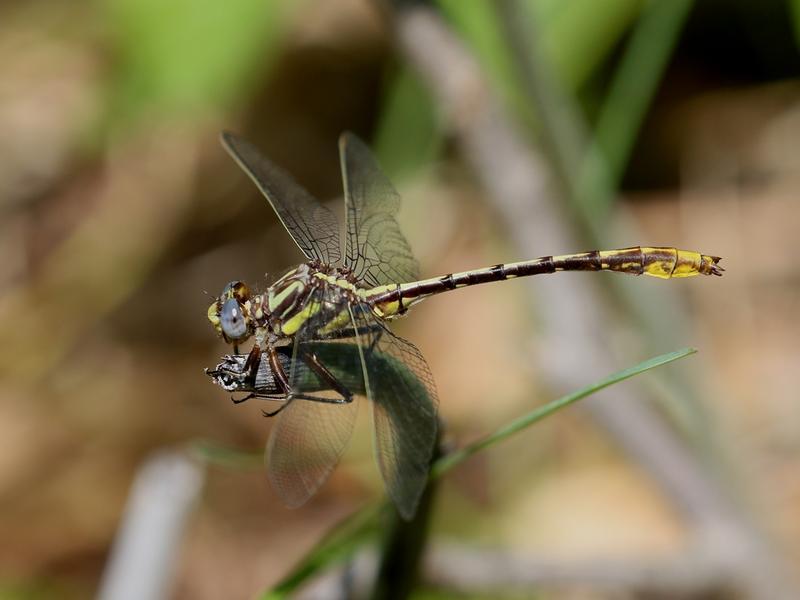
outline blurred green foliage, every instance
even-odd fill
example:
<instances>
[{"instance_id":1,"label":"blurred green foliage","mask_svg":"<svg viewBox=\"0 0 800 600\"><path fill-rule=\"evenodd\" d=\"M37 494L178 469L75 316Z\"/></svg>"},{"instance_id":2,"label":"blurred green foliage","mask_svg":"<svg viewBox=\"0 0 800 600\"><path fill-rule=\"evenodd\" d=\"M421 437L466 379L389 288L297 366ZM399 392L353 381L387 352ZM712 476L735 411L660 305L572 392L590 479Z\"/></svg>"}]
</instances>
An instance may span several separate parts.
<instances>
[{"instance_id":1,"label":"blurred green foliage","mask_svg":"<svg viewBox=\"0 0 800 600\"><path fill-rule=\"evenodd\" d=\"M405 176L431 164L440 149L440 130L437 126L436 116L432 100L428 91L415 73L407 67L401 65L393 72L388 81L373 145L376 154L380 157L382 166L394 181L398 181Z\"/></svg>"},{"instance_id":2,"label":"blurred green foliage","mask_svg":"<svg viewBox=\"0 0 800 600\"><path fill-rule=\"evenodd\" d=\"M527 0L520 4L528 10L522 12L531 16L530 29L541 34L541 50L564 86L574 91L581 89L625 37L642 10L648 3L641 0L607 0L600 2L593 0L574 0L567 2L560 0Z\"/></svg>"},{"instance_id":3,"label":"blurred green foliage","mask_svg":"<svg viewBox=\"0 0 800 600\"><path fill-rule=\"evenodd\" d=\"M457 0L439 0L438 4L450 23L463 38L482 65L486 74L490 77L495 90L506 100L516 113L529 122L533 122L534 113L518 86L514 64L498 24L495 9L491 1L477 0L468 4Z\"/></svg>"},{"instance_id":4,"label":"blurred green foliage","mask_svg":"<svg viewBox=\"0 0 800 600\"><path fill-rule=\"evenodd\" d=\"M793 25L795 33L795 37L799 47L800 45L800 0L789 0L789 8L792 14L793 20Z\"/></svg>"},{"instance_id":5,"label":"blurred green foliage","mask_svg":"<svg viewBox=\"0 0 800 600\"><path fill-rule=\"evenodd\" d=\"M575 0L571 2L561 2L557 0L521 0L517 5L531 32L533 45L540 51L561 84L573 92L581 89L625 37L645 4L640 0L610 0L602 3L589 0ZM481 62L496 88L516 112L529 122L534 122L535 109L520 87L518 69L510 52L508 41L497 19L496 3L489 0L478 0L471 2L461 2L457 0L439 0L438 4ZM540 31L541 39L536 38Z\"/></svg>"},{"instance_id":6,"label":"blurred green foliage","mask_svg":"<svg viewBox=\"0 0 800 600\"><path fill-rule=\"evenodd\" d=\"M199 118L210 111L233 107L255 87L269 71L267 67L274 59L285 29L286 5L279 0L233 0L229 2L196 3L191 0L176 0L169 2L154 0L102 0L116 58L110 103L112 124L128 125L147 112L163 113L166 118Z\"/></svg>"}]
</instances>

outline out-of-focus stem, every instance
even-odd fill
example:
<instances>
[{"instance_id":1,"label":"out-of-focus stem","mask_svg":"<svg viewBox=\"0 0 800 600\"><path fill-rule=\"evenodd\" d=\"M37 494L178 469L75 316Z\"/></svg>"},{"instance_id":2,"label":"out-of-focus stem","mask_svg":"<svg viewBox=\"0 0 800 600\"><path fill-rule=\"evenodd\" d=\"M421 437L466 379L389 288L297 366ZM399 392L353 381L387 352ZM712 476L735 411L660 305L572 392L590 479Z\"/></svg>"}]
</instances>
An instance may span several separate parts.
<instances>
[{"instance_id":1,"label":"out-of-focus stem","mask_svg":"<svg viewBox=\"0 0 800 600\"><path fill-rule=\"evenodd\" d=\"M412 520L408 521L403 520L396 510L391 510L389 529L384 542L374 588L371 596L372 600L402 600L409 597L415 585L422 557L428 541L430 520L435 494L438 484L434 478L430 478L421 498L416 512ZM444 424L439 421L438 437L432 465L443 455L441 444Z\"/></svg>"}]
</instances>

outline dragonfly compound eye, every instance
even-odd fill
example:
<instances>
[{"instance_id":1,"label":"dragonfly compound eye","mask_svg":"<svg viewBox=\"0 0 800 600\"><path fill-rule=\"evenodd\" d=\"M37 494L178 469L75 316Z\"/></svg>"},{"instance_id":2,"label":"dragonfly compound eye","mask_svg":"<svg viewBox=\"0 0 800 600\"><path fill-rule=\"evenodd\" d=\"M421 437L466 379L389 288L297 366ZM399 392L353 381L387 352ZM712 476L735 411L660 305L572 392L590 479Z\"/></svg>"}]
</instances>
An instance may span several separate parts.
<instances>
[{"instance_id":1,"label":"dragonfly compound eye","mask_svg":"<svg viewBox=\"0 0 800 600\"><path fill-rule=\"evenodd\" d=\"M241 306L235 298L231 298L224 302L219 316L221 329L224 336L229 340L235 341L246 337L248 329L246 320L243 313Z\"/></svg>"},{"instance_id":2,"label":"dragonfly compound eye","mask_svg":"<svg viewBox=\"0 0 800 600\"><path fill-rule=\"evenodd\" d=\"M248 285L241 281L232 281L225 285L219 298L226 299L235 298L242 304L250 298L250 291Z\"/></svg>"}]
</instances>

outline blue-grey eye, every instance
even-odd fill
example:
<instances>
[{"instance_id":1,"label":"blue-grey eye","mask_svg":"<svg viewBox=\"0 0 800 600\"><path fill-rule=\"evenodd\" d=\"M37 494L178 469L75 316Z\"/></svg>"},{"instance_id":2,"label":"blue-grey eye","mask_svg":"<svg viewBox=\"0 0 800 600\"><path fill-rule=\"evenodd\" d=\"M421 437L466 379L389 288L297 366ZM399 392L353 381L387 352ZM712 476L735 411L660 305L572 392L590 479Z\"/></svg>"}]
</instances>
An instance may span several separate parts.
<instances>
[{"instance_id":1,"label":"blue-grey eye","mask_svg":"<svg viewBox=\"0 0 800 600\"><path fill-rule=\"evenodd\" d=\"M220 315L220 326L224 335L231 340L238 340L246 336L247 332L247 325L241 308L236 299L231 298L224 302Z\"/></svg>"}]
</instances>

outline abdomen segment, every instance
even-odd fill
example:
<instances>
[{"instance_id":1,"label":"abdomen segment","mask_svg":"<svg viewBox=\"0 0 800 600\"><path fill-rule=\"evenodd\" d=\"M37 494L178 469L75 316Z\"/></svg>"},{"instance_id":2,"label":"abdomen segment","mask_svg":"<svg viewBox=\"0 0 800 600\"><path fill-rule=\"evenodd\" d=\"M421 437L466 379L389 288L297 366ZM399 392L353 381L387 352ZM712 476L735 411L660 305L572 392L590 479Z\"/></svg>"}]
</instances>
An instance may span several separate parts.
<instances>
[{"instance_id":1,"label":"abdomen segment","mask_svg":"<svg viewBox=\"0 0 800 600\"><path fill-rule=\"evenodd\" d=\"M500 264L489 267L413 282L392 284L364 292L365 299L369 300L379 315L388 318L401 314L414 304L431 295L463 287L521 277L565 271L611 271L635 275L646 275L664 279L690 277L698 275L712 275L721 276L724 269L718 265L720 257L667 247L634 247L617 250L595 251L556 256L547 256L521 262Z\"/></svg>"}]
</instances>

